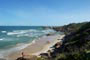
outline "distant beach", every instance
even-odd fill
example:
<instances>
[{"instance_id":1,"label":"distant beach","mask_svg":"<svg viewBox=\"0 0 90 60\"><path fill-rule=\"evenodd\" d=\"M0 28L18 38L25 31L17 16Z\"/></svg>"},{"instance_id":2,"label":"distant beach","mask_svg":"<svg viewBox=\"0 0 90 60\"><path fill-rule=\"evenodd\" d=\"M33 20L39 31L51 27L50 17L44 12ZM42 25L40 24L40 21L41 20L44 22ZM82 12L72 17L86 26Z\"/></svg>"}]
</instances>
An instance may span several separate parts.
<instances>
[{"instance_id":1,"label":"distant beach","mask_svg":"<svg viewBox=\"0 0 90 60\"><path fill-rule=\"evenodd\" d=\"M19 57L20 57L22 52L23 52L27 55L32 55L39 56L40 53L44 53L51 49L52 46L58 42L61 42L59 41L65 36L63 35L56 34L54 35L46 36L42 37L37 40L33 42L34 43L25 48L17 52L14 52L7 56L8 60L14 60ZM58 40L59 38L60 40ZM48 44L48 42L49 42L49 43Z\"/></svg>"}]
</instances>

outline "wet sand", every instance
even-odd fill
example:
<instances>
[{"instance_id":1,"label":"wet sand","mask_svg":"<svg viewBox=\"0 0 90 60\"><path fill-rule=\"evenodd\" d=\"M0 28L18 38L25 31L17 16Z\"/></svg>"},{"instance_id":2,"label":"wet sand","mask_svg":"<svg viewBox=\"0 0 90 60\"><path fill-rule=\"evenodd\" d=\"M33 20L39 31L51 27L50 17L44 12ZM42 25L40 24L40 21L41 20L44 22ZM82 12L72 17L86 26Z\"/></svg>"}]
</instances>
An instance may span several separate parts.
<instances>
[{"instance_id":1,"label":"wet sand","mask_svg":"<svg viewBox=\"0 0 90 60\"><path fill-rule=\"evenodd\" d=\"M34 43L23 49L21 51L15 52L7 56L8 60L14 60L19 57L21 57L21 53L24 52L26 56L27 55L34 55L38 56L40 53L44 53L51 49L50 47L51 47L58 42L60 42L60 38L61 39L65 36L63 35L53 35L49 36L45 36L40 38L34 42ZM58 39L59 39L59 40L58 41Z\"/></svg>"}]
</instances>

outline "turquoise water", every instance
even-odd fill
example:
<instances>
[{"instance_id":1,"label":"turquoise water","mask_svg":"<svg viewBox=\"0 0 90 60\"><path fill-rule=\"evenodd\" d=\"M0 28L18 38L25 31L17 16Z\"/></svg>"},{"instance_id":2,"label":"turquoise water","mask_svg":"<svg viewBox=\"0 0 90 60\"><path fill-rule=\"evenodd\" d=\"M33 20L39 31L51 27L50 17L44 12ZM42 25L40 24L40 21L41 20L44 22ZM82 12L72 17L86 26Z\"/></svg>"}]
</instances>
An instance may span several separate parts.
<instances>
[{"instance_id":1,"label":"turquoise water","mask_svg":"<svg viewBox=\"0 0 90 60\"><path fill-rule=\"evenodd\" d=\"M0 26L0 55L1 53L0 57L2 54L6 54L7 50L8 52L9 53L14 50L18 50L26 47L27 45L27 43L29 43L36 39L42 37L40 36L44 36L49 33L55 33L55 31L50 29L43 29L42 27L38 26L39 27L35 26Z\"/></svg>"}]
</instances>

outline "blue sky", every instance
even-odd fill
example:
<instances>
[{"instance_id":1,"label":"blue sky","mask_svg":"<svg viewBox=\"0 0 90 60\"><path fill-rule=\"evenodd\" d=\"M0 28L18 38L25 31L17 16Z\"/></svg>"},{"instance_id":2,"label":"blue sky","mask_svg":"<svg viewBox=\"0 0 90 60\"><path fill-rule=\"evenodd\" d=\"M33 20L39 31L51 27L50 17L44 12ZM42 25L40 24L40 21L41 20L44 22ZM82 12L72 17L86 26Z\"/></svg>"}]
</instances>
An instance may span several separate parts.
<instances>
[{"instance_id":1,"label":"blue sky","mask_svg":"<svg viewBox=\"0 0 90 60\"><path fill-rule=\"evenodd\" d=\"M38 26L36 25L41 26L41 25L44 26L59 26L70 23L79 22L90 21L90 0L0 0L0 25L28 25L33 26L31 25Z\"/></svg>"}]
</instances>

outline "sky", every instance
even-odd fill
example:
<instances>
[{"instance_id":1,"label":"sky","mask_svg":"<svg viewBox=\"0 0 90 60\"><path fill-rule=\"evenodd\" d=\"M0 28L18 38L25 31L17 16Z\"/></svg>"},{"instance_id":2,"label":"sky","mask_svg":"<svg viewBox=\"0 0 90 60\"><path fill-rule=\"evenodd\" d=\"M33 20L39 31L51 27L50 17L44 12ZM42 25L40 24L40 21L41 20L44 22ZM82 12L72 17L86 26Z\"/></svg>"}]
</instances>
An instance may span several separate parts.
<instances>
[{"instance_id":1,"label":"sky","mask_svg":"<svg viewBox=\"0 0 90 60\"><path fill-rule=\"evenodd\" d=\"M0 25L10 25L10 26L14 25L18 26L16 25L25 26L60 26L65 24L74 23L89 21L90 21L90 0L0 0Z\"/></svg>"}]
</instances>

